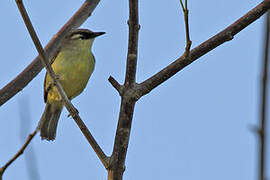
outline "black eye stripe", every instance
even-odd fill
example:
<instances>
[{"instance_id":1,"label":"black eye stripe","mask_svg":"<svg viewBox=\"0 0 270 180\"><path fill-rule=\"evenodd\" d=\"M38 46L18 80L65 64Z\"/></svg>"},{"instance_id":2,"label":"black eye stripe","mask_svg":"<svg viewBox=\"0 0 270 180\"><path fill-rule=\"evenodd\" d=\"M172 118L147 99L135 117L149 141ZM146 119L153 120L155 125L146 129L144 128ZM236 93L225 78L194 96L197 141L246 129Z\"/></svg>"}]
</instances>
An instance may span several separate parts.
<instances>
[{"instance_id":1,"label":"black eye stripe","mask_svg":"<svg viewBox=\"0 0 270 180\"><path fill-rule=\"evenodd\" d=\"M93 39L98 36L105 34L105 32L93 32L87 29L79 29L75 30L68 35L67 38L68 39L81 39L85 40L89 39Z\"/></svg>"},{"instance_id":2,"label":"black eye stripe","mask_svg":"<svg viewBox=\"0 0 270 180\"><path fill-rule=\"evenodd\" d=\"M79 34L81 35L81 39L91 39L89 38L93 37L94 33L84 32L80 32Z\"/></svg>"},{"instance_id":3,"label":"black eye stripe","mask_svg":"<svg viewBox=\"0 0 270 180\"><path fill-rule=\"evenodd\" d=\"M96 35L92 32L75 32L71 33L70 37L75 37L77 35L78 38L83 39L89 39L95 37L94 35Z\"/></svg>"}]
</instances>

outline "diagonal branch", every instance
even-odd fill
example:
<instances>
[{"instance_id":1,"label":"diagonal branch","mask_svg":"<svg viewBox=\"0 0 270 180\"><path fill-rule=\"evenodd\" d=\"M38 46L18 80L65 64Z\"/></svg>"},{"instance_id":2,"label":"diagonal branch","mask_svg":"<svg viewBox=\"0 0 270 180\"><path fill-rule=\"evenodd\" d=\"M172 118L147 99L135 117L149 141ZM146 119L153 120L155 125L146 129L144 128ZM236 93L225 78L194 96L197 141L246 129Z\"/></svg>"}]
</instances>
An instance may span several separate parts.
<instances>
[{"instance_id":1,"label":"diagonal branch","mask_svg":"<svg viewBox=\"0 0 270 180\"><path fill-rule=\"evenodd\" d=\"M108 79L108 80L111 84L118 92L121 97L123 93L123 86L118 83L118 81L116 81L111 75Z\"/></svg>"},{"instance_id":2,"label":"diagonal branch","mask_svg":"<svg viewBox=\"0 0 270 180\"><path fill-rule=\"evenodd\" d=\"M45 48L45 53L46 57L50 60L55 56L58 50L61 45L63 38L73 29L75 29L79 27L91 14L96 7L100 0L85 0L85 1L80 8L69 20L50 41ZM30 81L41 71L43 67L41 62L41 58L39 56L34 59L30 65L29 65L15 78L4 87L0 90L0 106L2 105L15 95L20 91L26 86L27 86Z\"/></svg>"},{"instance_id":3,"label":"diagonal branch","mask_svg":"<svg viewBox=\"0 0 270 180\"><path fill-rule=\"evenodd\" d=\"M3 166L0 169L0 180L2 180L2 177L5 171L19 156L23 154L24 151L31 141L38 131L38 128L36 128L36 130L28 136L27 140L26 141L16 154Z\"/></svg>"},{"instance_id":4,"label":"diagonal branch","mask_svg":"<svg viewBox=\"0 0 270 180\"><path fill-rule=\"evenodd\" d=\"M46 58L45 53L37 36L30 20L22 2L22 0L16 0L17 5L24 20L25 24L38 51L41 58L43 64L46 68L47 71L52 78L63 101L65 106L70 113L73 118L92 147L105 167L106 168L107 168L107 164L108 158L102 150L80 117L77 110L72 104L66 95L61 85L51 67L49 62Z\"/></svg>"},{"instance_id":5,"label":"diagonal branch","mask_svg":"<svg viewBox=\"0 0 270 180\"><path fill-rule=\"evenodd\" d=\"M234 36L253 22L262 16L270 7L270 0L265 0L246 14L224 30L219 33L198 46L190 51L189 58L187 58L183 55L172 63L148 79L138 85L141 87L140 93L140 97L148 93L161 84L170 78L178 72L199 58L225 42L232 40Z\"/></svg>"}]
</instances>

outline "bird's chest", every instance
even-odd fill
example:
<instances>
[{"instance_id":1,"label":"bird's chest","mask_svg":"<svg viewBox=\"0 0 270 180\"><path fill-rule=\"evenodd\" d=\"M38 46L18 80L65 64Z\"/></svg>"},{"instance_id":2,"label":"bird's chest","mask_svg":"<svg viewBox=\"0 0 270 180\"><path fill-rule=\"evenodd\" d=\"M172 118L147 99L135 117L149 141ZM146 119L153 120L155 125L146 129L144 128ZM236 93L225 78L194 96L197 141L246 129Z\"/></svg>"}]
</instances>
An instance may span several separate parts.
<instances>
[{"instance_id":1,"label":"bird's chest","mask_svg":"<svg viewBox=\"0 0 270 180\"><path fill-rule=\"evenodd\" d=\"M95 64L93 54L88 54L90 55L81 55L80 58L76 58L68 57L62 59L64 60L57 62L53 63L53 68L55 72L58 76L61 83L68 97L71 99L75 97L81 93L85 87L86 86L91 74L92 74L94 67Z\"/></svg>"}]
</instances>

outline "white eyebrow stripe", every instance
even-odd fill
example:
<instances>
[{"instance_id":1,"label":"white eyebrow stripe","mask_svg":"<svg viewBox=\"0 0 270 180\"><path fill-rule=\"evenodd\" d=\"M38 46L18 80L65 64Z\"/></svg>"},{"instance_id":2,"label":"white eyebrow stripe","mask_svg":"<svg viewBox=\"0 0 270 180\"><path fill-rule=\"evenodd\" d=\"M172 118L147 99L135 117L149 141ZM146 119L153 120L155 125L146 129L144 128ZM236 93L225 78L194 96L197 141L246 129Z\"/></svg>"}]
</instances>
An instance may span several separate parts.
<instances>
[{"instance_id":1,"label":"white eyebrow stripe","mask_svg":"<svg viewBox=\"0 0 270 180\"><path fill-rule=\"evenodd\" d=\"M73 35L72 35L71 39L77 39L82 37L82 35L80 34L75 34Z\"/></svg>"}]
</instances>

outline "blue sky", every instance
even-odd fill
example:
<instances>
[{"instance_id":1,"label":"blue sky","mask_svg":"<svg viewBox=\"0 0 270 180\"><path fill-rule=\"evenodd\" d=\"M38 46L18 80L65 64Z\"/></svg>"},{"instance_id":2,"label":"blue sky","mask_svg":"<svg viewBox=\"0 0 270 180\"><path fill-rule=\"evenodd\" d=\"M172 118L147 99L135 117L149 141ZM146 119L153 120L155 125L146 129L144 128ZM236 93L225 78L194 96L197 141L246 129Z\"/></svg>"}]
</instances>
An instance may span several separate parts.
<instances>
[{"instance_id":1,"label":"blue sky","mask_svg":"<svg viewBox=\"0 0 270 180\"><path fill-rule=\"evenodd\" d=\"M234 179L252 180L256 178L257 156L257 140L255 134L248 127L258 124L258 104L262 45L263 17L238 34L233 40L222 45L199 59L144 97L136 104L124 178L129 180L142 179L181 179L190 180L217 179L221 180ZM98 38L95 42L93 48L97 63L93 74L84 92L73 101L82 118L106 153L111 154L118 116L120 101L118 94L107 81L110 74L122 83L124 79L128 31L128 1L116 1L102 0L92 15L82 26L95 31L105 31L106 35ZM31 148L35 150L37 168L42 179L106 179L106 171L72 119L67 117L68 113L64 109L59 123L56 141L50 142L41 141L37 135L31 143L31 147L13 164L8 168L4 176L5 180L20 179L29 179L25 162L25 155L31 153ZM163 68L181 55L185 47L185 40L183 16L178 0L170 1L139 1L141 30L139 36L139 54L137 80L141 82ZM23 90L0 108L0 164L3 165L22 145L22 139L34 130L45 107L43 100L43 82L45 69ZM2 36L0 44L1 51L0 84L1 88L11 80L27 66L38 55L36 51L14 1L2 1L0 8L0 15L2 22L0 32ZM190 19L190 31L193 48L225 28L260 2L239 0L215 1L189 1ZM80 6L83 1L25 1L26 8L43 45L48 41ZM27 124L26 133L20 133L22 124ZM27 122L22 122L20 113L29 117ZM27 105L21 106L22 102L28 102Z\"/></svg>"}]
</instances>

